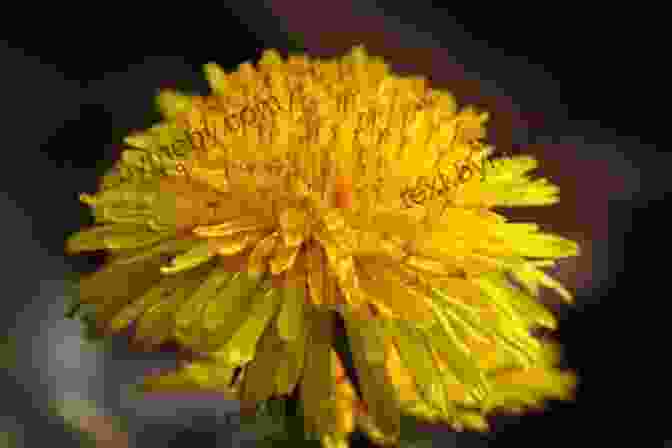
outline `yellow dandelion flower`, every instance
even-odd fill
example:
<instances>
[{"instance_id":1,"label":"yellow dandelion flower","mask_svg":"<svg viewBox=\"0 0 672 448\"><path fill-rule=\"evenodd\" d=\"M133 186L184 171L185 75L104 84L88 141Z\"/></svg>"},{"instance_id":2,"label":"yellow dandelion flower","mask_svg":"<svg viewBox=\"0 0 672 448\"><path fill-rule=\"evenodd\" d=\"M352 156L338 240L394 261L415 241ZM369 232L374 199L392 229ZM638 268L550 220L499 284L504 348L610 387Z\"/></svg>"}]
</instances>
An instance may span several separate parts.
<instances>
[{"instance_id":1,"label":"yellow dandelion flower","mask_svg":"<svg viewBox=\"0 0 672 448\"><path fill-rule=\"evenodd\" d=\"M135 323L137 337L155 345L170 339L210 357L208 362L175 375L191 384L218 384L222 390L233 390L246 405L280 395L289 395L299 383L307 419L328 446L341 444L356 422L378 441L397 438L402 410L475 429L487 428L483 414L497 408L536 404L549 397L568 398L574 378L555 371L549 345L530 336L530 328L556 326L555 317L536 301L541 286L552 289L571 302L570 292L543 271L559 258L578 255L576 243L542 231L537 224L510 222L493 208L548 205L558 202L556 186L528 175L537 166L533 157L492 158L493 148L484 143L487 114L472 107L459 109L451 93L429 88L424 78L395 76L381 59L369 57L360 46L340 60L313 60L297 55L284 60L274 51L266 51L256 66L245 62L232 74L211 63L204 67L213 94L195 97L164 90L157 99L165 120L144 132L127 137L122 159L103 177L98 193L80 198L92 208L97 225L71 236L66 247L72 252L106 249L113 255L101 270L81 280L81 302L95 304L99 326L116 331ZM345 319L366 412L355 412L356 404L334 378L334 309ZM245 367L238 387L232 387L234 367Z\"/></svg>"}]
</instances>

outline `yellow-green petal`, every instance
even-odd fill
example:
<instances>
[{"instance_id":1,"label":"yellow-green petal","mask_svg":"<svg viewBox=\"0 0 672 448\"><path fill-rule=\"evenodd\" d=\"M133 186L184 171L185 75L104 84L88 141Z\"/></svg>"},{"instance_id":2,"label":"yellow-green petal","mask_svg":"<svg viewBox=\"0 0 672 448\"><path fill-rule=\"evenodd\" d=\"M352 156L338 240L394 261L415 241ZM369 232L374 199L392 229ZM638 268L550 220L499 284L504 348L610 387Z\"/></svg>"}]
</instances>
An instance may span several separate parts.
<instances>
[{"instance_id":1,"label":"yellow-green petal","mask_svg":"<svg viewBox=\"0 0 672 448\"><path fill-rule=\"evenodd\" d=\"M301 384L301 394L303 405L306 428L308 432L315 430L320 433L331 433L335 431L335 396L334 381L332 377L332 360L331 346L333 339L333 317L330 311L320 310L311 306L306 312L306 323L308 330L303 376Z\"/></svg>"},{"instance_id":2,"label":"yellow-green petal","mask_svg":"<svg viewBox=\"0 0 672 448\"><path fill-rule=\"evenodd\" d=\"M230 88L228 84L226 72L218 65L215 63L209 63L204 65L204 70L206 78L213 92L218 95L224 95L229 93Z\"/></svg>"},{"instance_id":3,"label":"yellow-green petal","mask_svg":"<svg viewBox=\"0 0 672 448\"><path fill-rule=\"evenodd\" d=\"M284 354L282 348L282 343L273 326L267 326L259 341L254 359L246 366L246 374L242 385L241 398L249 403L256 403L264 401L270 398L275 389L275 376L277 375L279 364Z\"/></svg>"},{"instance_id":4,"label":"yellow-green petal","mask_svg":"<svg viewBox=\"0 0 672 448\"><path fill-rule=\"evenodd\" d=\"M232 277L228 283L219 291L214 299L208 303L204 312L203 325L210 335L209 345L222 346L233 334L246 318L249 312L251 299L260 284L260 276L237 271Z\"/></svg>"},{"instance_id":5,"label":"yellow-green petal","mask_svg":"<svg viewBox=\"0 0 672 448\"><path fill-rule=\"evenodd\" d=\"M293 391L300 379L303 371L305 357L306 335L304 330L296 339L284 345L283 350L283 355L279 363L275 379L276 391L277 395L290 395Z\"/></svg>"},{"instance_id":6,"label":"yellow-green petal","mask_svg":"<svg viewBox=\"0 0 672 448\"><path fill-rule=\"evenodd\" d=\"M151 247L147 248L144 247L122 257L119 257L111 262L118 264L130 264L140 262L152 258L166 254L174 254L188 251L198 245L203 240L196 238L185 237L187 238L174 239L163 241Z\"/></svg>"},{"instance_id":7,"label":"yellow-green petal","mask_svg":"<svg viewBox=\"0 0 672 448\"><path fill-rule=\"evenodd\" d=\"M118 331L128 327L132 323L146 310L160 302L170 295L171 291L176 287L173 277L165 278L164 276L158 284L150 288L147 292L137 299L132 301L122 308L110 322L110 327L114 330Z\"/></svg>"},{"instance_id":8,"label":"yellow-green petal","mask_svg":"<svg viewBox=\"0 0 672 448\"><path fill-rule=\"evenodd\" d=\"M203 312L208 303L216 298L217 293L223 286L229 282L233 274L222 267L217 267L210 272L207 278L194 293L191 297L182 304L177 312L175 317L176 323L176 335L179 341L189 346L198 347L205 339L202 329Z\"/></svg>"},{"instance_id":9,"label":"yellow-green petal","mask_svg":"<svg viewBox=\"0 0 672 448\"><path fill-rule=\"evenodd\" d=\"M80 302L84 303L103 304L115 304L121 302L122 305L144 293L149 287L161 278L159 270L161 259L153 258L139 263L124 265L117 265L113 264L104 266L94 273L83 276L79 285Z\"/></svg>"},{"instance_id":10,"label":"yellow-green petal","mask_svg":"<svg viewBox=\"0 0 672 448\"><path fill-rule=\"evenodd\" d=\"M535 296L539 296L539 286L544 286L554 290L568 303L572 303L573 299L571 293L556 280L550 277L545 273L530 263L526 263L515 269L512 269L511 273L517 281L519 281L527 290L531 294Z\"/></svg>"},{"instance_id":11,"label":"yellow-green petal","mask_svg":"<svg viewBox=\"0 0 672 448\"><path fill-rule=\"evenodd\" d=\"M247 319L236 331L224 346L213 354L215 358L229 365L239 365L244 364L252 360L254 356L257 343L266 326L277 310L280 295L278 290L270 287L270 283L265 283L252 299L250 310Z\"/></svg>"},{"instance_id":12,"label":"yellow-green petal","mask_svg":"<svg viewBox=\"0 0 672 448\"><path fill-rule=\"evenodd\" d=\"M364 400L376 424L384 434L394 436L399 434L400 424L400 409L395 397L397 392L387 379L384 358L382 364L375 363L371 364L367 358L367 352L369 348L368 342L378 345L371 341L373 334L364 330L369 325L369 321L364 321L346 310L344 318L346 325L347 335L351 345L353 358L358 375ZM368 358L378 361L379 354Z\"/></svg>"},{"instance_id":13,"label":"yellow-green petal","mask_svg":"<svg viewBox=\"0 0 672 448\"><path fill-rule=\"evenodd\" d=\"M235 371L234 367L218 364L208 360L207 361L191 362L184 367L185 374L201 387L221 390L225 390L229 389Z\"/></svg>"},{"instance_id":14,"label":"yellow-green petal","mask_svg":"<svg viewBox=\"0 0 672 448\"><path fill-rule=\"evenodd\" d=\"M156 239L159 236L165 238L165 236L152 231L147 226L131 223L117 223L113 224L101 225L84 230L78 232L70 236L66 242L66 250L71 253L100 250L104 249L121 248L115 246L123 246L124 240L149 241ZM133 248L132 244L122 248ZM136 244L135 247L141 247L142 245Z\"/></svg>"},{"instance_id":15,"label":"yellow-green petal","mask_svg":"<svg viewBox=\"0 0 672 448\"><path fill-rule=\"evenodd\" d=\"M208 241L204 241L196 246L184 253L176 256L172 261L170 266L161 267L161 272L164 274L173 274L196 267L208 261L215 256Z\"/></svg>"},{"instance_id":16,"label":"yellow-green petal","mask_svg":"<svg viewBox=\"0 0 672 448\"><path fill-rule=\"evenodd\" d=\"M430 405L440 410L446 415L448 412L448 407L442 385L441 374L437 368L432 357L431 353L427 348L426 341L423 335L403 321L393 321L400 331L400 336L395 340L399 348L400 357L407 368L414 376L418 392ZM437 394L437 388L440 389Z\"/></svg>"},{"instance_id":17,"label":"yellow-green petal","mask_svg":"<svg viewBox=\"0 0 672 448\"><path fill-rule=\"evenodd\" d=\"M493 389L486 399L483 404L483 410L490 413L494 408L513 409L522 406L538 406L546 399L567 399L571 396L576 385L576 377L573 373L559 371L543 366L526 371L504 372L500 375L493 375Z\"/></svg>"},{"instance_id":18,"label":"yellow-green petal","mask_svg":"<svg viewBox=\"0 0 672 448\"><path fill-rule=\"evenodd\" d=\"M484 162L483 167L481 188L484 194L494 199L494 205L507 207L553 205L559 201L558 195L559 191L558 187L550 183L545 179L532 180L527 173L537 167L538 163L532 156L518 156L510 158L505 157Z\"/></svg>"},{"instance_id":19,"label":"yellow-green petal","mask_svg":"<svg viewBox=\"0 0 672 448\"><path fill-rule=\"evenodd\" d=\"M432 302L431 303L432 308L439 322L444 335L447 337L447 343L440 344L440 350L450 369L461 383L469 387L473 388L474 398L479 399L487 393L488 386L483 372L478 368L471 352L464 342L459 337L450 321L439 306Z\"/></svg>"},{"instance_id":20,"label":"yellow-green petal","mask_svg":"<svg viewBox=\"0 0 672 448\"><path fill-rule=\"evenodd\" d=\"M184 301L200 286L202 278L211 270L212 266L205 265L184 273L175 278L171 278L170 286L162 293L162 300L146 309L136 322L135 338L143 340L152 344L160 344L174 337L175 333L175 318L177 311Z\"/></svg>"},{"instance_id":21,"label":"yellow-green petal","mask_svg":"<svg viewBox=\"0 0 672 448\"><path fill-rule=\"evenodd\" d=\"M303 331L304 311L304 304L306 300L305 291L305 287L301 286L286 286L282 291L283 300L282 307L277 320L278 335L285 341L291 341L296 340Z\"/></svg>"},{"instance_id":22,"label":"yellow-green petal","mask_svg":"<svg viewBox=\"0 0 672 448\"><path fill-rule=\"evenodd\" d=\"M192 102L191 97L189 96L173 90L166 89L161 91L157 96L156 101L159 109L163 116L169 119L172 119L178 116L178 114L187 112L191 108Z\"/></svg>"}]
</instances>

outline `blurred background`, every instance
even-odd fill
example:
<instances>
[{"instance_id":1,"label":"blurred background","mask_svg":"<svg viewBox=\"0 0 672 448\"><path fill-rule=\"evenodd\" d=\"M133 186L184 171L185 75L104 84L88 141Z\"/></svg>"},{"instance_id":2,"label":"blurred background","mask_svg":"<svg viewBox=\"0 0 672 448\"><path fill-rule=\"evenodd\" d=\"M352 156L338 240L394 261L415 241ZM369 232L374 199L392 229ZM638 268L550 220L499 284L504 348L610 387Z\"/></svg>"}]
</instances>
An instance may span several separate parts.
<instances>
[{"instance_id":1,"label":"blurred background","mask_svg":"<svg viewBox=\"0 0 672 448\"><path fill-rule=\"evenodd\" d=\"M661 243L654 224L668 186L670 154L657 147L653 132L663 126L655 105L662 94L662 28L655 11L615 5L590 9L559 4L476 4L470 9L456 2L343 0L336 1L250 0L244 1L148 6L147 12L117 3L75 5L15 5L7 8L1 20L0 67L4 159L0 176L0 201L3 296L0 310L3 370L0 374L0 445L33 447L47 440L54 446L75 447L82 442L69 425L89 429L98 447L153 446L236 446L254 439L254 434L240 434L225 416L236 410L235 404L216 400L136 399L126 390L151 368L173 366L173 355L132 353L122 341L113 341L107 350L81 343L78 323L62 319L71 273L93 271L100 260L63 255L65 237L92 222L87 208L76 200L80 192L95 192L97 179L115 160L121 139L132 130L146 128L158 119L153 100L159 86L206 93L202 65L213 60L229 70L246 61L256 61L264 48L307 52L313 56L340 56L355 44L364 44L370 54L385 57L396 72L429 76L433 86L453 91L461 105L476 104L491 112L488 138L502 153L532 153L541 160L541 174L561 186L561 204L545 209L517 211L513 218L538 221L547 229L580 241L583 256L561 263L554 275L567 283L577 296L575 307L561 307L560 340L565 344L567 365L577 371L581 381L575 403L550 403L548 411L522 417L494 417L494 431L488 435L458 434L436 429L427 435L439 446L486 447L603 443L606 436L635 437L641 446L648 446L649 429L638 427L643 415L630 401L646 394L634 379L638 370L646 369L638 339L642 320L635 311L657 291L651 264ZM626 269L626 251L635 264ZM124 421L114 430L113 418Z\"/></svg>"}]
</instances>

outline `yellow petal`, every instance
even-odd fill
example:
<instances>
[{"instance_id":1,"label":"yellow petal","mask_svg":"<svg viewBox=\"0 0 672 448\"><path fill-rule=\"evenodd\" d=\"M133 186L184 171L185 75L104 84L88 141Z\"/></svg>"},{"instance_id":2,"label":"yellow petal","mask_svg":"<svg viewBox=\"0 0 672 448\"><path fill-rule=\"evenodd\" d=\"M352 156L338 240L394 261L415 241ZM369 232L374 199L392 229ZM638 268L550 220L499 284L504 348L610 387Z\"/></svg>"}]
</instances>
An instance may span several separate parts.
<instances>
[{"instance_id":1,"label":"yellow petal","mask_svg":"<svg viewBox=\"0 0 672 448\"><path fill-rule=\"evenodd\" d=\"M414 269L438 276L445 276L456 273L456 271L449 268L442 262L438 260L426 257L416 256L409 256L404 260L404 264Z\"/></svg>"},{"instance_id":2,"label":"yellow petal","mask_svg":"<svg viewBox=\"0 0 672 448\"><path fill-rule=\"evenodd\" d=\"M410 286L406 285L399 274L393 272L394 267L390 265L384 265L367 260L363 260L360 265L364 274L360 278L361 288L371 297L382 303L400 317L417 322L429 322L434 319L431 310L427 305L427 297L421 292Z\"/></svg>"},{"instance_id":3,"label":"yellow petal","mask_svg":"<svg viewBox=\"0 0 672 448\"><path fill-rule=\"evenodd\" d=\"M213 251L220 255L229 256L240 253L248 247L257 243L263 238L263 233L259 232L254 232L252 233L239 233L233 236L226 238L214 238L210 240Z\"/></svg>"},{"instance_id":4,"label":"yellow petal","mask_svg":"<svg viewBox=\"0 0 672 448\"><path fill-rule=\"evenodd\" d=\"M281 228L284 233L289 233L298 230L302 229L305 225L306 221L306 217L305 212L297 208L289 207L281 211L279 218L279 223Z\"/></svg>"},{"instance_id":5,"label":"yellow petal","mask_svg":"<svg viewBox=\"0 0 672 448\"><path fill-rule=\"evenodd\" d=\"M198 236L211 238L214 237L227 237L240 232L252 232L261 230L265 228L266 224L259 222L259 220L252 217L246 217L216 225L196 227L193 231Z\"/></svg>"},{"instance_id":6,"label":"yellow petal","mask_svg":"<svg viewBox=\"0 0 672 448\"><path fill-rule=\"evenodd\" d=\"M325 303L325 280L327 265L327 261L322 252L322 248L316 244L310 244L306 251L306 268L310 297L313 304L321 305Z\"/></svg>"},{"instance_id":7,"label":"yellow petal","mask_svg":"<svg viewBox=\"0 0 672 448\"><path fill-rule=\"evenodd\" d=\"M248 271L251 273L262 273L266 271L266 260L272 253L277 243L278 233L276 232L267 236L258 243L251 252L249 259Z\"/></svg>"},{"instance_id":8,"label":"yellow petal","mask_svg":"<svg viewBox=\"0 0 672 448\"><path fill-rule=\"evenodd\" d=\"M354 431L355 421L355 410L354 408L357 397L356 393L348 378L340 360L332 348L332 366L334 369L332 377L335 382L336 433L346 435Z\"/></svg>"},{"instance_id":9,"label":"yellow petal","mask_svg":"<svg viewBox=\"0 0 672 448\"><path fill-rule=\"evenodd\" d=\"M361 287L358 275L356 271L354 257L348 256L340 259L335 267L335 273L343 296L346 302L356 308L361 307L365 300L365 296L360 289Z\"/></svg>"},{"instance_id":10,"label":"yellow petal","mask_svg":"<svg viewBox=\"0 0 672 448\"><path fill-rule=\"evenodd\" d=\"M300 246L290 247L281 245L277 246L273 257L270 262L270 270L272 275L277 275L287 270L293 265L300 250Z\"/></svg>"},{"instance_id":11,"label":"yellow petal","mask_svg":"<svg viewBox=\"0 0 672 448\"><path fill-rule=\"evenodd\" d=\"M415 387L414 381L407 369L403 366L396 346L389 341L386 346L386 351L387 355L386 360L386 366L391 382L398 388L400 401L412 401L417 399L418 397Z\"/></svg>"}]
</instances>

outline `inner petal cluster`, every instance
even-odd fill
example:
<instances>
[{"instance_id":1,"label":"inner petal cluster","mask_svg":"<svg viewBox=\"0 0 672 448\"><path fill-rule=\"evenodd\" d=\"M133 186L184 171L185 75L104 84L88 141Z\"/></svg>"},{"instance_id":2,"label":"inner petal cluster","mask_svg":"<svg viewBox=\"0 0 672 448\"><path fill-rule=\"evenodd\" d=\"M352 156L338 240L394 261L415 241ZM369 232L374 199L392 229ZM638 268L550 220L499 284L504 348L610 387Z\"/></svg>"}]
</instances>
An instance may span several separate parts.
<instances>
[{"instance_id":1,"label":"inner petal cluster","mask_svg":"<svg viewBox=\"0 0 672 448\"><path fill-rule=\"evenodd\" d=\"M467 191L479 184L478 167L487 150L480 140L484 135L482 124L488 116L468 108L458 113L452 95L428 88L423 78L401 78L389 73L387 65L358 49L340 61L309 61L304 57L291 57L285 64L273 50L265 53L257 67L244 63L237 72L228 74L211 64L205 70L216 95L192 98L187 106L174 93L164 92L162 102L165 112L187 131L194 150L184 164L184 177L207 186L219 194L209 219L192 231L200 237L213 239L212 250L223 257L249 251L248 270L280 276L291 268L306 275L313 304L325 304L378 302L381 312L399 313L361 288L363 284L387 296L380 283L389 280L363 265L398 263L410 255L407 251L424 230L437 224L445 210ZM405 284L406 280L397 278L391 285ZM412 289L403 288L416 299ZM466 177L464 166L471 171Z\"/></svg>"}]
</instances>

